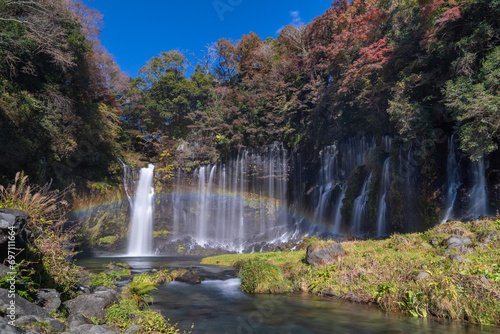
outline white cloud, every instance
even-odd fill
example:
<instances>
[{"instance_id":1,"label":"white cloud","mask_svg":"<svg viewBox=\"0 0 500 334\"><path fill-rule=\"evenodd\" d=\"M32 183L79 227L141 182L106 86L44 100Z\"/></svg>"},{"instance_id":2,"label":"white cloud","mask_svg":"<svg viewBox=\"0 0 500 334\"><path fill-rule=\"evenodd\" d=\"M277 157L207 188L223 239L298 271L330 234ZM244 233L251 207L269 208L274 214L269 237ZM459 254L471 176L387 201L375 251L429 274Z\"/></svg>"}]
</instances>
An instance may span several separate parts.
<instances>
[{"instance_id":1,"label":"white cloud","mask_svg":"<svg viewBox=\"0 0 500 334\"><path fill-rule=\"evenodd\" d=\"M289 12L289 14L292 19L287 25L291 25L296 27L299 28L303 26L304 26L304 22L303 22L301 17L300 16L300 12L298 11L293 11ZM286 25L282 25L276 32L276 34L279 35L281 31Z\"/></svg>"}]
</instances>

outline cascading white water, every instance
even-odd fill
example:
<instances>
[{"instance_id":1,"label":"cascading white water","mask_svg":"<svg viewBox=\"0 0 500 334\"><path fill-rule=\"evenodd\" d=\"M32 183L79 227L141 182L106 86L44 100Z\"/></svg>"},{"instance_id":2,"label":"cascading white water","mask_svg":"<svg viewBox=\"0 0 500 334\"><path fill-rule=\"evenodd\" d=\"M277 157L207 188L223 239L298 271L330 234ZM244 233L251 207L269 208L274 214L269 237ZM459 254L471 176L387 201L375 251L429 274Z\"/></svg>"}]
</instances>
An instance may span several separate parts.
<instances>
[{"instance_id":1,"label":"cascading white water","mask_svg":"<svg viewBox=\"0 0 500 334\"><path fill-rule=\"evenodd\" d=\"M448 140L447 168L447 190L445 202L445 213L441 222L441 223L445 223L451 216L453 212L453 207L457 196L458 190L462 183L460 177L460 166L457 157L458 154L455 145L453 135Z\"/></svg>"},{"instance_id":2,"label":"cascading white water","mask_svg":"<svg viewBox=\"0 0 500 334\"><path fill-rule=\"evenodd\" d=\"M418 229L418 223L419 217L416 193L414 190L417 186L417 175L420 167L417 161L416 147L412 144L410 144L408 150L405 155L402 146L399 149L398 165L399 163L397 178L400 192L404 195L404 200L407 214L405 220L406 227L408 232L416 232Z\"/></svg>"},{"instance_id":3,"label":"cascading white water","mask_svg":"<svg viewBox=\"0 0 500 334\"><path fill-rule=\"evenodd\" d=\"M481 158L477 161L472 162L472 178L473 184L472 188L470 192L470 203L468 215L470 216L477 217L481 215L488 215L488 200L487 183L486 179L485 172L488 167L486 162L485 162L484 158Z\"/></svg>"},{"instance_id":4,"label":"cascading white water","mask_svg":"<svg viewBox=\"0 0 500 334\"><path fill-rule=\"evenodd\" d=\"M327 224L330 220L327 210L330 206L332 194L339 184L337 180L338 160L337 162L338 152L336 145L332 145L324 148L320 153L320 157L321 165L318 180L319 187L317 192L315 202L317 202L314 213L314 223ZM333 218L335 221L335 216Z\"/></svg>"},{"instance_id":5,"label":"cascading white water","mask_svg":"<svg viewBox=\"0 0 500 334\"><path fill-rule=\"evenodd\" d=\"M370 187L372 180L372 174L371 172L365 180L359 196L355 200L353 204L351 219L351 233L354 235L361 235L362 221L366 218L368 197L370 191Z\"/></svg>"},{"instance_id":6,"label":"cascading white water","mask_svg":"<svg viewBox=\"0 0 500 334\"><path fill-rule=\"evenodd\" d=\"M384 162L382 173L380 188L380 197L378 206L377 219L377 236L382 236L386 235L387 217L387 211L386 196L388 191L390 187L390 158L387 158Z\"/></svg>"},{"instance_id":7,"label":"cascading white water","mask_svg":"<svg viewBox=\"0 0 500 334\"><path fill-rule=\"evenodd\" d=\"M358 166L366 165L366 152L376 146L375 140L373 139L369 140L364 137L354 137L356 138L351 138L344 142L340 143L339 151L341 156L340 169L341 176L345 179L347 179L352 171Z\"/></svg>"},{"instance_id":8,"label":"cascading white water","mask_svg":"<svg viewBox=\"0 0 500 334\"><path fill-rule=\"evenodd\" d=\"M139 173L139 179L137 183L132 209L130 224L131 224L128 248L128 256L145 256L152 255L152 233L153 225L154 203L154 190L153 186L154 172L154 165L150 164L147 168L142 168Z\"/></svg>"},{"instance_id":9,"label":"cascading white water","mask_svg":"<svg viewBox=\"0 0 500 334\"><path fill-rule=\"evenodd\" d=\"M120 159L118 157L118 159L122 165L123 171L123 180L124 188L130 207L132 207L133 203L132 198L130 192L131 185L133 185L135 181L135 171Z\"/></svg>"},{"instance_id":10,"label":"cascading white water","mask_svg":"<svg viewBox=\"0 0 500 334\"><path fill-rule=\"evenodd\" d=\"M173 196L174 225L177 231L174 239L181 239L187 236L192 237L198 245L240 252L251 245L264 242L269 243L289 240L296 228L288 218L287 205L288 164L286 151L281 145L275 144L260 150L240 149L236 157L228 160L225 164L218 164L199 167L195 172L192 185L178 173Z\"/></svg>"},{"instance_id":11,"label":"cascading white water","mask_svg":"<svg viewBox=\"0 0 500 334\"><path fill-rule=\"evenodd\" d=\"M377 145L373 139L369 140L365 137L355 137L342 142L337 145L326 146L320 153L320 170L318 174L317 185L313 191L312 200L314 207L314 223L310 228L310 233L325 231L337 234L341 232L342 215L341 211L347 185L347 180L352 171L358 166L365 165L366 161L365 153ZM390 137L384 138L384 147L390 147Z\"/></svg>"},{"instance_id":12,"label":"cascading white water","mask_svg":"<svg viewBox=\"0 0 500 334\"><path fill-rule=\"evenodd\" d=\"M181 193L179 192L173 194L173 233L176 234L179 232L179 227L178 225L181 220L180 216L182 213L180 209L181 203ZM182 172L180 168L177 171L175 187L178 191L181 189L181 184Z\"/></svg>"},{"instance_id":13,"label":"cascading white water","mask_svg":"<svg viewBox=\"0 0 500 334\"><path fill-rule=\"evenodd\" d=\"M342 207L343 203L343 199L345 198L345 188L343 187L342 186L340 195L335 206L334 213L334 223L333 232L337 234L341 232L342 215L341 212Z\"/></svg>"}]
</instances>

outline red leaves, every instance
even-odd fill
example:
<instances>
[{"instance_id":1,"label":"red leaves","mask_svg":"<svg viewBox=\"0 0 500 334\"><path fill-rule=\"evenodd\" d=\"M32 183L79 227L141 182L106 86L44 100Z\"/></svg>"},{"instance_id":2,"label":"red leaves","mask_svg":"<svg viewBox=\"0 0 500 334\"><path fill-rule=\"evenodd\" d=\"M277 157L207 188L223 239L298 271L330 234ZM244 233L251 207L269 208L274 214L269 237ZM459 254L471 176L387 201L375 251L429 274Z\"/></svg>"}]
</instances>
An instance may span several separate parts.
<instances>
[{"instance_id":1,"label":"red leaves","mask_svg":"<svg viewBox=\"0 0 500 334\"><path fill-rule=\"evenodd\" d=\"M325 14L311 23L306 39L311 47L308 59L308 68L330 72L326 74L337 76L345 71L345 68L349 66L359 52L360 48L378 38L379 34L379 29L384 23L388 17L388 14L380 9L379 1L375 0L355 0L348 4L346 3L342 6L330 8Z\"/></svg>"},{"instance_id":2,"label":"red leaves","mask_svg":"<svg viewBox=\"0 0 500 334\"><path fill-rule=\"evenodd\" d=\"M440 18L436 20L436 24L442 25L448 22L449 21L454 21L461 17L460 7L459 9L458 5L447 10L442 14Z\"/></svg>"},{"instance_id":3,"label":"red leaves","mask_svg":"<svg viewBox=\"0 0 500 334\"><path fill-rule=\"evenodd\" d=\"M439 9L440 6L444 4L444 1L442 0L433 0L430 4L422 8L422 12L423 12L425 18L428 18L432 16L437 9Z\"/></svg>"},{"instance_id":4,"label":"red leaves","mask_svg":"<svg viewBox=\"0 0 500 334\"><path fill-rule=\"evenodd\" d=\"M368 76L377 70L381 69L386 62L390 59L389 53L395 48L391 46L387 46L387 38L385 37L366 47L360 49L360 58L353 63L348 69L338 93L347 92L349 88L353 86L356 82Z\"/></svg>"},{"instance_id":5,"label":"red leaves","mask_svg":"<svg viewBox=\"0 0 500 334\"><path fill-rule=\"evenodd\" d=\"M429 20L435 13L436 17L432 26L425 34L421 42L422 46L436 43L438 41L436 35L447 23L452 22L460 18L461 16L460 6L454 6L444 11L440 16L436 14L438 10L443 8L439 7L445 3L441 0L434 0L432 4L423 8L423 10Z\"/></svg>"}]
</instances>

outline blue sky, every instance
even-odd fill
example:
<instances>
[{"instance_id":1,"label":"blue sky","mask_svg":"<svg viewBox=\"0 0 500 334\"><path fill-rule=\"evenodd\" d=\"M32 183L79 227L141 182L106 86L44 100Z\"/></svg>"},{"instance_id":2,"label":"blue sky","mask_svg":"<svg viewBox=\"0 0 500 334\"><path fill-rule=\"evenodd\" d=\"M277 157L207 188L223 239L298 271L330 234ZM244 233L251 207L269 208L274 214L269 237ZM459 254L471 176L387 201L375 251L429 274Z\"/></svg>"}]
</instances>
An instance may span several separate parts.
<instances>
[{"instance_id":1,"label":"blue sky","mask_svg":"<svg viewBox=\"0 0 500 334\"><path fill-rule=\"evenodd\" d=\"M188 55L193 52L199 54L207 44L215 42L220 38L235 40L252 31L264 39L268 37L276 37L280 28L291 23L309 23L313 18L322 14L331 5L331 0L290 0L286 1L240 0L206 0L184 1L152 0L145 1L131 0L85 0L88 6L98 9L104 16L104 25L101 37L104 45L115 58L123 71L133 77L137 75L138 70L153 56L157 56L160 52L175 49L183 51Z\"/></svg>"}]
</instances>

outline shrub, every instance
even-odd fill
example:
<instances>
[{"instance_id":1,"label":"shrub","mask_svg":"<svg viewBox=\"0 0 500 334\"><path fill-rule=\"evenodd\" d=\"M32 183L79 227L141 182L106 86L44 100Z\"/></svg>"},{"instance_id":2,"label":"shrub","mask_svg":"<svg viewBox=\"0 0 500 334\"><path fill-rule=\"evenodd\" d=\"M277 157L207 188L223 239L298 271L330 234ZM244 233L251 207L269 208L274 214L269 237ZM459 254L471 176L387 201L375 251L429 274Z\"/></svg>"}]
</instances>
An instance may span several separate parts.
<instances>
[{"instance_id":1,"label":"shrub","mask_svg":"<svg viewBox=\"0 0 500 334\"><path fill-rule=\"evenodd\" d=\"M283 278L283 274L280 268L274 264L258 258L257 259L251 260L244 264L239 274L241 281L241 289L246 292L251 293L281 293L289 290L290 287L287 281Z\"/></svg>"},{"instance_id":2,"label":"shrub","mask_svg":"<svg viewBox=\"0 0 500 334\"><path fill-rule=\"evenodd\" d=\"M143 307L148 305L148 300L152 300L152 296L150 292L156 288L153 284L153 280L151 276L146 273L142 273L141 275L134 277L131 283L126 286L123 291L125 295L132 298L136 303L138 307Z\"/></svg>"}]
</instances>

